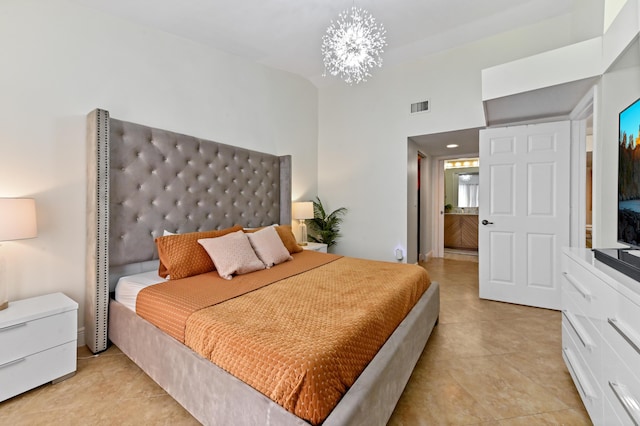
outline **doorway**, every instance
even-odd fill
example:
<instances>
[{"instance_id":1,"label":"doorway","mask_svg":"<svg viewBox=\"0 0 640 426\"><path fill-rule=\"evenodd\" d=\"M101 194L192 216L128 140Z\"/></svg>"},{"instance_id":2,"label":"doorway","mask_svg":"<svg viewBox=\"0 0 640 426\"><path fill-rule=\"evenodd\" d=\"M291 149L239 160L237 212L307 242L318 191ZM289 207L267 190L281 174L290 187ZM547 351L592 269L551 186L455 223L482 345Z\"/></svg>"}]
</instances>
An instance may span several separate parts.
<instances>
[{"instance_id":1,"label":"doorway","mask_svg":"<svg viewBox=\"0 0 640 426\"><path fill-rule=\"evenodd\" d=\"M411 253L419 243L419 248L416 260L427 260L432 257L443 257L443 239L444 191L444 161L449 159L464 158L474 158L478 156L479 127L461 130L409 137L408 142L409 150L408 183L409 187L408 198L408 232L407 236L408 252L408 260L412 259ZM419 203L416 196L416 185L418 165L416 159L420 154L420 180ZM416 221L419 221L419 234L416 231ZM414 241L417 233L420 242ZM419 210L415 205L419 204Z\"/></svg>"},{"instance_id":2,"label":"doorway","mask_svg":"<svg viewBox=\"0 0 640 426\"><path fill-rule=\"evenodd\" d=\"M479 160L476 156L444 160L444 190L443 239L443 257L451 259L474 261L478 261L478 228L479 188Z\"/></svg>"}]
</instances>

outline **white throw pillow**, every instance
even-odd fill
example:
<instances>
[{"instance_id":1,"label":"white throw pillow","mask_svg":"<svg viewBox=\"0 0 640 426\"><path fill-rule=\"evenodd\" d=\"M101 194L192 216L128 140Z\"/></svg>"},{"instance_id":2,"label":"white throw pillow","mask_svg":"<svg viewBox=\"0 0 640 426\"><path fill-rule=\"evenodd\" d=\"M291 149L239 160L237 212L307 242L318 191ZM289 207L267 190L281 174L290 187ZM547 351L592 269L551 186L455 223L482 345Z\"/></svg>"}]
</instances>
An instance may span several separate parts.
<instances>
[{"instance_id":1,"label":"white throw pillow","mask_svg":"<svg viewBox=\"0 0 640 426\"><path fill-rule=\"evenodd\" d=\"M246 234L255 252L261 261L269 268L280 263L293 259L286 247L284 245L276 230L272 225L255 232Z\"/></svg>"},{"instance_id":2,"label":"white throw pillow","mask_svg":"<svg viewBox=\"0 0 640 426\"><path fill-rule=\"evenodd\" d=\"M222 278L230 280L234 274L244 274L255 271L265 269L264 263L258 258L251 245L246 235L243 231L238 231L220 237L204 239L199 239L198 243L204 247L214 264L218 273Z\"/></svg>"}]
</instances>

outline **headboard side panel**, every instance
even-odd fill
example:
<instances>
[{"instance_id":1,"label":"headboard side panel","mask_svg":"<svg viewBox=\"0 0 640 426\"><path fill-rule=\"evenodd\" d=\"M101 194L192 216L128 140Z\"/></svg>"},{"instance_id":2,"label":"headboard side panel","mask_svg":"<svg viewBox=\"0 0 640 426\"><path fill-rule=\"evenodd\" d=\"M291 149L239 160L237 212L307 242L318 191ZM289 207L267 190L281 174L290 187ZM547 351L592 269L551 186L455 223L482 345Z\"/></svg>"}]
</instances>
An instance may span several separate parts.
<instances>
[{"instance_id":1,"label":"headboard side panel","mask_svg":"<svg viewBox=\"0 0 640 426\"><path fill-rule=\"evenodd\" d=\"M292 219L292 160L290 155L288 155L279 157L280 161L280 224L287 225L291 223Z\"/></svg>"},{"instance_id":2,"label":"headboard side panel","mask_svg":"<svg viewBox=\"0 0 640 426\"><path fill-rule=\"evenodd\" d=\"M96 353L107 349L107 336L109 289L109 142L109 113L104 110L96 109L87 115L87 242L86 267L85 342L92 352Z\"/></svg>"},{"instance_id":3,"label":"headboard side panel","mask_svg":"<svg viewBox=\"0 0 640 426\"><path fill-rule=\"evenodd\" d=\"M110 266L116 266L157 259L154 239L166 230L181 233L224 228L239 224L246 227L256 227L279 223L281 218L280 171L280 157L113 119L111 119L111 153L110 248Z\"/></svg>"}]
</instances>

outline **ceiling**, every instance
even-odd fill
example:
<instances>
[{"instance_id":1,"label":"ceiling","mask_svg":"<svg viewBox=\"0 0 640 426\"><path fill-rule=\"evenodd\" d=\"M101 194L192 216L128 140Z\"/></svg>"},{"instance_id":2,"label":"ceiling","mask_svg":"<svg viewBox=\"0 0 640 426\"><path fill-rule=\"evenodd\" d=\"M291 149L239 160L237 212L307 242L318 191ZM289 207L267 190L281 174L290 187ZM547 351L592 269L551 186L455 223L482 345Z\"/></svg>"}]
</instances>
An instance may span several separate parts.
<instances>
[{"instance_id":1,"label":"ceiling","mask_svg":"<svg viewBox=\"0 0 640 426\"><path fill-rule=\"evenodd\" d=\"M276 68L303 76L319 86L330 83L335 77L322 78L323 68L320 50L321 39L332 19L336 19L339 13L353 5L367 9L387 30L387 46L383 58L386 66L394 65L476 40L571 12L575 0L360 0L238 0L234 1L206 0L176 1L172 0L73 0L77 3L108 13L135 23L163 31Z\"/></svg>"},{"instance_id":2,"label":"ceiling","mask_svg":"<svg viewBox=\"0 0 640 426\"><path fill-rule=\"evenodd\" d=\"M471 154L479 154L479 134L480 128L473 128L462 130L410 137L410 139L418 144L420 150L423 154L435 157L460 156L465 156ZM455 144L459 146L453 148L446 148L450 144Z\"/></svg>"},{"instance_id":3,"label":"ceiling","mask_svg":"<svg viewBox=\"0 0 640 426\"><path fill-rule=\"evenodd\" d=\"M386 27L388 44L383 55L384 66L391 66L410 61L483 38L573 12L580 0L360 0L240 0L232 1L210 0L71 0L77 3L140 25L166 32L272 67L303 76L319 87L338 81L335 77L322 77L324 70L320 51L321 39L331 21L336 19L339 13L353 5L366 9ZM488 101L484 104L488 126L534 119L540 114L559 116L569 113L593 82L582 81L565 85ZM478 152L478 128L412 137L425 154L436 156L462 156ZM450 143L457 143L459 147L451 150L444 147Z\"/></svg>"},{"instance_id":4,"label":"ceiling","mask_svg":"<svg viewBox=\"0 0 640 426\"><path fill-rule=\"evenodd\" d=\"M531 91L485 101L485 107L487 126L493 126L511 124L527 121L544 120L550 117L557 118L567 118L574 108L585 95L596 83L599 77L593 77Z\"/></svg>"}]
</instances>

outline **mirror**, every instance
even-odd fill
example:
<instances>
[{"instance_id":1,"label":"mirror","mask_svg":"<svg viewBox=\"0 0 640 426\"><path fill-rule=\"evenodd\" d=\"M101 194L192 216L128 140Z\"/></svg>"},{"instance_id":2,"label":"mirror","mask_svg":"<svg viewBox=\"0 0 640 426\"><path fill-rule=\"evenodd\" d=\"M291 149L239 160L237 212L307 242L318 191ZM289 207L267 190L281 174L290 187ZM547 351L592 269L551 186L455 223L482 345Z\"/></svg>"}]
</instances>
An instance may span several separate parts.
<instances>
[{"instance_id":1,"label":"mirror","mask_svg":"<svg viewBox=\"0 0 640 426\"><path fill-rule=\"evenodd\" d=\"M479 175L478 158L466 159L447 160L445 163L445 213L464 213L477 214L478 208L478 197Z\"/></svg>"}]
</instances>

